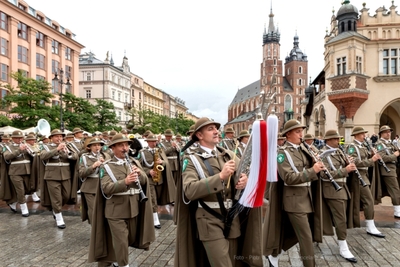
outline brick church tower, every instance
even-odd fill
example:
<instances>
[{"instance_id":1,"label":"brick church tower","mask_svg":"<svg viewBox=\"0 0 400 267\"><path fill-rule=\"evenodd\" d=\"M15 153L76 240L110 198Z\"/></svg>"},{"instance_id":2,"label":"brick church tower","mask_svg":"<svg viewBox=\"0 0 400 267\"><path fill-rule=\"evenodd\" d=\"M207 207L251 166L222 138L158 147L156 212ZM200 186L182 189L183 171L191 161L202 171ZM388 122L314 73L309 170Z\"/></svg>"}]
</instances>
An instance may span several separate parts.
<instances>
[{"instance_id":1,"label":"brick church tower","mask_svg":"<svg viewBox=\"0 0 400 267\"><path fill-rule=\"evenodd\" d=\"M262 51L263 56L260 68L260 80L252 83L238 90L228 109L228 122L224 127L232 127L237 134L242 130L251 128L252 122L256 119L256 115L259 111L259 107L261 103L260 96L260 92L271 93L275 93L273 101L269 108L268 112L274 109L279 119L279 129L282 130L284 123L288 120L293 118L301 120L301 102L305 95L305 89L307 86L308 62L306 54L302 52L299 46L299 38L296 33L294 37L293 47L285 59L285 64L280 58L280 34L279 30L274 23L274 16L271 5L268 27L264 29Z\"/></svg>"},{"instance_id":2,"label":"brick church tower","mask_svg":"<svg viewBox=\"0 0 400 267\"><path fill-rule=\"evenodd\" d=\"M307 85L308 64L307 55L300 50L299 45L299 38L296 33L294 37L293 48L285 59L283 74L282 61L280 58L280 34L279 29L275 27L273 19L272 7L269 18L268 32L265 28L263 38L263 61L261 65L261 74L260 79L261 89L267 93L269 89L276 93L274 99L273 103L270 108L275 110L279 120L279 129L282 129L284 124L287 120L294 119L301 120L301 101L304 97L305 89ZM273 82L272 80L273 76L275 77Z\"/></svg>"}]
</instances>

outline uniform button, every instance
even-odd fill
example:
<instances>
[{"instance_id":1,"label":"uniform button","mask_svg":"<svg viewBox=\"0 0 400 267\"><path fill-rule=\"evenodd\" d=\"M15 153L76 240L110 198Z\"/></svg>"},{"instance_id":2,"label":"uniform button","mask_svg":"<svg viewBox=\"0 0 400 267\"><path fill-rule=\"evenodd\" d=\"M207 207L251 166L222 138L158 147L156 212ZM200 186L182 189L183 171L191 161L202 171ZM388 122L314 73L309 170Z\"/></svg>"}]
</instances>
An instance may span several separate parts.
<instances>
[{"instance_id":1,"label":"uniform button","mask_svg":"<svg viewBox=\"0 0 400 267\"><path fill-rule=\"evenodd\" d=\"M217 188L214 188L214 191L217 191Z\"/></svg>"}]
</instances>

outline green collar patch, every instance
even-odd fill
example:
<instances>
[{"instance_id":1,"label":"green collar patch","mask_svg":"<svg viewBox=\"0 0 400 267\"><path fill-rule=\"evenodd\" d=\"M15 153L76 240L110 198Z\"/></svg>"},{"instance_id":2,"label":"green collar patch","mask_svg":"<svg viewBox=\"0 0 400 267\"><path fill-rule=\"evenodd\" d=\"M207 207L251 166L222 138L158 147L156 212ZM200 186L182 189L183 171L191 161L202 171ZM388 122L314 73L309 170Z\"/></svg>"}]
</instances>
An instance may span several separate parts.
<instances>
[{"instance_id":1,"label":"green collar patch","mask_svg":"<svg viewBox=\"0 0 400 267\"><path fill-rule=\"evenodd\" d=\"M378 151L383 149L383 148L382 144L378 144L377 147L377 149Z\"/></svg>"},{"instance_id":2,"label":"green collar patch","mask_svg":"<svg viewBox=\"0 0 400 267\"><path fill-rule=\"evenodd\" d=\"M99 172L99 175L100 179L104 177L104 168L101 168Z\"/></svg>"},{"instance_id":3,"label":"green collar patch","mask_svg":"<svg viewBox=\"0 0 400 267\"><path fill-rule=\"evenodd\" d=\"M138 153L137 157L136 158L138 161L141 157L141 153Z\"/></svg>"},{"instance_id":4,"label":"green collar patch","mask_svg":"<svg viewBox=\"0 0 400 267\"><path fill-rule=\"evenodd\" d=\"M285 158L284 154L279 154L277 157L278 164L279 162L281 164L285 159Z\"/></svg>"},{"instance_id":5,"label":"green collar patch","mask_svg":"<svg viewBox=\"0 0 400 267\"><path fill-rule=\"evenodd\" d=\"M354 153L355 150L354 147L350 147L348 150L348 154L350 155Z\"/></svg>"},{"instance_id":6,"label":"green collar patch","mask_svg":"<svg viewBox=\"0 0 400 267\"><path fill-rule=\"evenodd\" d=\"M182 172L184 172L188 164L188 159L184 159L183 163Z\"/></svg>"}]
</instances>

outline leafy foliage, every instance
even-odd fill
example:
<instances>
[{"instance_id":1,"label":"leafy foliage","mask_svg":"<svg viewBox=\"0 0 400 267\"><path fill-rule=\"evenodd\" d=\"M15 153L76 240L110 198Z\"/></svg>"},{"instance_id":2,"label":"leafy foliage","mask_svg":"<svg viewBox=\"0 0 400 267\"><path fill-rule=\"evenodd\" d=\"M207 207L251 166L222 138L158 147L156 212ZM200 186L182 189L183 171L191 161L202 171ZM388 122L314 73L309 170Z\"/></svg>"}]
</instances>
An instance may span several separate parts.
<instances>
[{"instance_id":1,"label":"leafy foliage","mask_svg":"<svg viewBox=\"0 0 400 267\"><path fill-rule=\"evenodd\" d=\"M98 128L97 123L94 119L94 115L96 114L96 110L95 106L85 99L77 97L70 93L66 93L68 94L63 95L63 101L65 104L65 110L63 118L65 122L65 125L70 126L72 124L73 128L77 127L89 132L95 132Z\"/></svg>"},{"instance_id":2,"label":"leafy foliage","mask_svg":"<svg viewBox=\"0 0 400 267\"><path fill-rule=\"evenodd\" d=\"M50 92L50 84L44 80L37 80L25 77L21 72L16 72L11 74L11 77L18 81L18 90L12 87L8 84L4 86L9 90L9 94L4 97L6 107L11 107L9 112L12 114L20 114L12 118L12 126L22 129L35 126L37 121L41 118L46 118L50 112L51 108L49 105L53 96Z\"/></svg>"},{"instance_id":3,"label":"leafy foliage","mask_svg":"<svg viewBox=\"0 0 400 267\"><path fill-rule=\"evenodd\" d=\"M100 99L96 99L96 102L95 109L97 113L93 115L94 122L95 120L97 124L96 126L97 130L102 131L112 130L114 129L118 131L121 130L121 127L116 127L119 121L118 120L114 111L114 107L113 103L105 101L106 100Z\"/></svg>"},{"instance_id":4,"label":"leafy foliage","mask_svg":"<svg viewBox=\"0 0 400 267\"><path fill-rule=\"evenodd\" d=\"M179 114L176 118L171 118L167 116L163 115L157 114L149 110L141 110L134 108L130 112L133 119L132 127L132 131L142 134L147 130L157 134L162 133L167 129L171 129L175 134L179 133L184 135L195 122L192 120L186 119L183 114Z\"/></svg>"}]
</instances>

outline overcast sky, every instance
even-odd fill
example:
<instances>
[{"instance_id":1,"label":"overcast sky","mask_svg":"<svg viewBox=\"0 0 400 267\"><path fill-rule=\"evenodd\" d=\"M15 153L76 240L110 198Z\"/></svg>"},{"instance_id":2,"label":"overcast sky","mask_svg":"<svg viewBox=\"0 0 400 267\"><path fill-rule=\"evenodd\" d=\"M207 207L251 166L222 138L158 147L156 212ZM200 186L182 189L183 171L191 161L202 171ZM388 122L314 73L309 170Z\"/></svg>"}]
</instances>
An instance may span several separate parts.
<instances>
[{"instance_id":1,"label":"overcast sky","mask_svg":"<svg viewBox=\"0 0 400 267\"><path fill-rule=\"evenodd\" d=\"M148 83L172 95L183 99L190 112L199 117L207 116L223 124L227 123L227 110L238 89L246 86L260 79L260 65L262 61L262 38L265 24L268 28L271 0L127 0L102 1L78 0L61 1L47 0L25 0L29 5L42 12L48 17L76 34L77 41L86 47L81 52L93 52L99 60L104 60L108 50L112 55L116 66L120 66L125 52L132 72L141 77ZM275 25L279 27L281 35L281 57L282 61L293 47L293 38L297 30L300 49L308 55L309 75L312 81L322 70L324 63L323 53L326 28L330 29L330 21L333 9L337 13L343 0L272 0L272 7ZM390 8L392 0L350 0L359 11L365 1L370 14L374 14L380 5Z\"/></svg>"}]
</instances>

